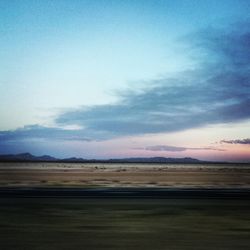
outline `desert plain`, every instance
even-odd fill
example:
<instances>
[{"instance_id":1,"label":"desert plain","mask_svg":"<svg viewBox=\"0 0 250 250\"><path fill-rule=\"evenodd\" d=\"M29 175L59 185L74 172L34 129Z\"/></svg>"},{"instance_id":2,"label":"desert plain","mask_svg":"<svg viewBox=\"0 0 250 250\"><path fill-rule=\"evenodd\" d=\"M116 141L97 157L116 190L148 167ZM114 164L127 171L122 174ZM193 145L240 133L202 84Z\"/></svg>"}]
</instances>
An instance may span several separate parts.
<instances>
[{"instance_id":1,"label":"desert plain","mask_svg":"<svg viewBox=\"0 0 250 250\"><path fill-rule=\"evenodd\" d=\"M250 165L246 164L137 164L130 163L128 164L122 163L118 164L92 163L53 163L39 162L35 163L7 162L2 162L0 165L0 187L21 187L25 186L30 187L44 187L48 186L65 187L145 187L166 187L189 188L211 188L215 187L222 188L250 188Z\"/></svg>"},{"instance_id":2,"label":"desert plain","mask_svg":"<svg viewBox=\"0 0 250 250\"><path fill-rule=\"evenodd\" d=\"M205 250L217 249L224 250L249 249L250 243L250 217L249 213L250 205L249 193L250 187L250 166L246 164L127 164L82 163L3 162L0 165L0 239L1 249L8 250L57 250L82 249L95 250L100 249L129 250L192 250L196 249ZM162 197L159 190L165 190ZM170 190L180 190L172 194ZM223 190L218 196L218 189ZM153 191L156 196L150 195Z\"/></svg>"}]
</instances>

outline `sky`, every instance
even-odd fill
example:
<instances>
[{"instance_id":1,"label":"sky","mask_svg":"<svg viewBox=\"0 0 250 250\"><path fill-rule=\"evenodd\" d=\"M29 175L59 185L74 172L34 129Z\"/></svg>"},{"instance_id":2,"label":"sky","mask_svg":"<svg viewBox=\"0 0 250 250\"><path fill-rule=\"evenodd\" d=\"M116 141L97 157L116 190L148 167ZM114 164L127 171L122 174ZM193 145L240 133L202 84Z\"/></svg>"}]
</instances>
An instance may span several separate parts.
<instances>
[{"instance_id":1,"label":"sky","mask_svg":"<svg viewBox=\"0 0 250 250\"><path fill-rule=\"evenodd\" d=\"M76 157L101 159L131 157L191 157L204 160L219 161L250 162L250 8L250 2L246 0L168 0L70 0L25 0L19 1L0 0L0 154L13 154L27 152L37 155L48 154L57 157Z\"/></svg>"}]
</instances>

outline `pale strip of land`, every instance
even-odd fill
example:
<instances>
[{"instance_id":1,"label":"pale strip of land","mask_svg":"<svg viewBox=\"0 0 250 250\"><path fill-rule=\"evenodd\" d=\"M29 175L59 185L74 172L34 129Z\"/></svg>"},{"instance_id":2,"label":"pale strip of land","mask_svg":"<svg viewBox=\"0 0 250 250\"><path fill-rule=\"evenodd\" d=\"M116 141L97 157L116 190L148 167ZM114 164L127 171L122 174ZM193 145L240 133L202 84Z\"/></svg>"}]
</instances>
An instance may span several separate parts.
<instances>
[{"instance_id":1,"label":"pale strip of land","mask_svg":"<svg viewBox=\"0 0 250 250\"><path fill-rule=\"evenodd\" d=\"M103 164L99 163L85 164L61 163L0 163L0 187L49 187L53 186L60 187L140 187L165 187L198 188L250 188L250 166L248 165L206 164Z\"/></svg>"}]
</instances>

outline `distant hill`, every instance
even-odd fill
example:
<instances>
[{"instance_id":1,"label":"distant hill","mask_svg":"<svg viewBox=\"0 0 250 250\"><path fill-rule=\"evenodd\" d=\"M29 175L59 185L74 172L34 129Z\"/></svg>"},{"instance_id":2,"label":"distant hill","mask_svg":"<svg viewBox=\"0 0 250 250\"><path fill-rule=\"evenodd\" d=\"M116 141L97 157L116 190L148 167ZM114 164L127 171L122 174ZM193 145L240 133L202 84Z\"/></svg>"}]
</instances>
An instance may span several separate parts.
<instances>
[{"instance_id":1,"label":"distant hill","mask_svg":"<svg viewBox=\"0 0 250 250\"><path fill-rule=\"evenodd\" d=\"M39 156L35 156L29 153L23 153L19 154L14 154L0 155L0 161L50 161L56 161L59 160L55 158L48 155Z\"/></svg>"},{"instance_id":2,"label":"distant hill","mask_svg":"<svg viewBox=\"0 0 250 250\"><path fill-rule=\"evenodd\" d=\"M157 157L143 158L137 157L139 158L131 158L115 159L111 159L107 161L113 162L117 162L117 163L121 162L138 163L142 162L143 163L200 163L204 161L200 161L200 160L188 157L182 158L175 158Z\"/></svg>"},{"instance_id":3,"label":"distant hill","mask_svg":"<svg viewBox=\"0 0 250 250\"><path fill-rule=\"evenodd\" d=\"M182 158L176 158L154 157L146 158L142 157L132 158L112 159L102 160L90 159L92 160L74 157L62 159L52 157L48 155L39 156L35 156L29 153L23 153L21 154L14 154L0 155L0 162L20 162L18 161L25 162L61 162L82 163L92 163L90 162L97 163L204 163L204 161L200 161L200 160L188 157Z\"/></svg>"}]
</instances>

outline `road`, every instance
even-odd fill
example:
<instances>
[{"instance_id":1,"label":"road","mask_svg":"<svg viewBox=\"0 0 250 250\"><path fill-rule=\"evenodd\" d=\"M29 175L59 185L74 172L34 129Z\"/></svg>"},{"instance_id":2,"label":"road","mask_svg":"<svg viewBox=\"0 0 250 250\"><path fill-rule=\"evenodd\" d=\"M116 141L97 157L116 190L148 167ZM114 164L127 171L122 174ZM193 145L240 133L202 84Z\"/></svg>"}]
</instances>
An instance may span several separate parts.
<instances>
[{"instance_id":1,"label":"road","mask_svg":"<svg viewBox=\"0 0 250 250\"><path fill-rule=\"evenodd\" d=\"M206 199L210 198L213 199L250 199L250 189L229 188L225 189L219 188L202 188L204 189L192 188L188 189L184 188L0 188L0 198L23 198L21 197L30 198L37 198L41 197L52 198L131 198L135 199L144 198L168 199L175 198Z\"/></svg>"}]
</instances>

